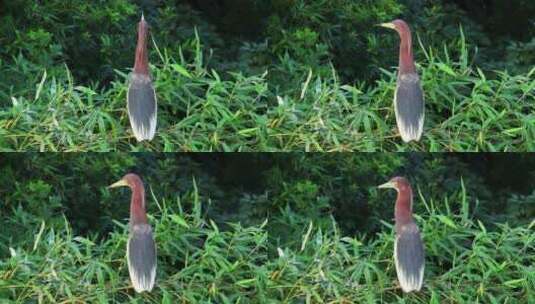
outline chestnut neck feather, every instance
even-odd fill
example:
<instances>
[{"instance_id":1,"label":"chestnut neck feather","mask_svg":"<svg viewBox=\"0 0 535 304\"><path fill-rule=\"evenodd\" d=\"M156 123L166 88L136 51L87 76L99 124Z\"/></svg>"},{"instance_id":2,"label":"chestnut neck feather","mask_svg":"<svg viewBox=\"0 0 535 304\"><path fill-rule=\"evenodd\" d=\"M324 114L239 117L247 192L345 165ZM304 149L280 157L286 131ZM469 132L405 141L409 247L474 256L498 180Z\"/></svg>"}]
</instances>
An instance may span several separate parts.
<instances>
[{"instance_id":1,"label":"chestnut neck feather","mask_svg":"<svg viewBox=\"0 0 535 304\"><path fill-rule=\"evenodd\" d=\"M132 194L130 208L130 221L131 225L142 224L148 224L145 208L145 193L143 184L140 182L134 182L131 186Z\"/></svg>"},{"instance_id":2,"label":"chestnut neck feather","mask_svg":"<svg viewBox=\"0 0 535 304\"><path fill-rule=\"evenodd\" d=\"M148 32L148 27L146 22L143 20L138 23L138 37L136 49L135 59L134 72L146 75L149 75L148 62L147 40Z\"/></svg>"},{"instance_id":3,"label":"chestnut neck feather","mask_svg":"<svg viewBox=\"0 0 535 304\"><path fill-rule=\"evenodd\" d=\"M395 216L396 226L405 224L409 223L413 221L412 214L412 191L411 187L407 185L407 186L402 189L399 189L397 198L395 206Z\"/></svg>"},{"instance_id":4,"label":"chestnut neck feather","mask_svg":"<svg viewBox=\"0 0 535 304\"><path fill-rule=\"evenodd\" d=\"M410 30L407 25L399 29L400 42L399 61L399 73L404 74L415 73L416 70L413 58L412 47L412 39Z\"/></svg>"}]
</instances>

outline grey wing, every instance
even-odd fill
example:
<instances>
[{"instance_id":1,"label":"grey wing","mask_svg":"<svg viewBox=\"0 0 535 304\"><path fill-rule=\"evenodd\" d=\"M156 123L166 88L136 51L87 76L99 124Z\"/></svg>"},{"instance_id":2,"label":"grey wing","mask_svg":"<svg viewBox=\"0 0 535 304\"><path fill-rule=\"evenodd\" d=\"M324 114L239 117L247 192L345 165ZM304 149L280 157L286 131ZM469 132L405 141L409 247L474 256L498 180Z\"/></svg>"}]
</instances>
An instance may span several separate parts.
<instances>
[{"instance_id":1,"label":"grey wing","mask_svg":"<svg viewBox=\"0 0 535 304\"><path fill-rule=\"evenodd\" d=\"M138 292L152 290L155 281L156 267L156 248L151 229L149 228L140 230L134 229L128 242L127 254L130 277L135 290Z\"/></svg>"},{"instance_id":2,"label":"grey wing","mask_svg":"<svg viewBox=\"0 0 535 304\"><path fill-rule=\"evenodd\" d=\"M396 89L394 102L395 106L397 125L403 140L406 142L413 140L418 141L422 135L425 112L425 107L423 93L418 76L416 75L403 75L398 78L398 84Z\"/></svg>"},{"instance_id":3,"label":"grey wing","mask_svg":"<svg viewBox=\"0 0 535 304\"><path fill-rule=\"evenodd\" d=\"M395 249L395 260L398 279L403 291L407 292L420 290L423 282L423 278L425 263L424 248L420 233L416 225L412 223L403 228L396 238Z\"/></svg>"},{"instance_id":4,"label":"grey wing","mask_svg":"<svg viewBox=\"0 0 535 304\"><path fill-rule=\"evenodd\" d=\"M157 118L157 104L155 91L152 82L148 76L143 76L133 75L128 89L127 100L128 113L133 132L138 141L147 140L152 140L155 133Z\"/></svg>"}]
</instances>

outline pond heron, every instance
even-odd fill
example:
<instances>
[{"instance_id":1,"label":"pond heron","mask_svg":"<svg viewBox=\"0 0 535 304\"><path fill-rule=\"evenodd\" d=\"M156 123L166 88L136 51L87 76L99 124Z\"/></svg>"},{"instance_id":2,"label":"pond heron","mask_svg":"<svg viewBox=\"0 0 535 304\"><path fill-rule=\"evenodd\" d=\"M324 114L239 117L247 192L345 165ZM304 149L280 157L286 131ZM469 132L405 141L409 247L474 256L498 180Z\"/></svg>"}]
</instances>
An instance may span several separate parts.
<instances>
[{"instance_id":1,"label":"pond heron","mask_svg":"<svg viewBox=\"0 0 535 304\"><path fill-rule=\"evenodd\" d=\"M129 228L130 232L127 244L127 259L129 272L131 281L136 292L151 291L154 286L156 273L156 247L151 227L148 223L146 211L145 196L145 191L142 181L138 175L134 174L127 174L120 180L108 187L111 188L124 186L130 188L132 193L130 207L130 221Z\"/></svg>"},{"instance_id":2,"label":"pond heron","mask_svg":"<svg viewBox=\"0 0 535 304\"><path fill-rule=\"evenodd\" d=\"M396 89L394 95L394 104L397 126L403 142L419 141L423 132L424 118L424 99L419 77L417 73L413 57L411 32L409 26L402 20L398 19L391 22L380 24L380 26L396 30L400 37L399 62L399 66Z\"/></svg>"},{"instance_id":3,"label":"pond heron","mask_svg":"<svg viewBox=\"0 0 535 304\"><path fill-rule=\"evenodd\" d=\"M424 248L420 232L413 218L412 211L412 206L413 196L411 187L407 179L403 177L395 177L386 183L377 187L380 188L391 188L397 190L397 197L395 205L395 225L396 235L394 247L394 257L398 280L403 292L419 291L422 287L423 281L425 260L424 255Z\"/></svg>"}]
</instances>

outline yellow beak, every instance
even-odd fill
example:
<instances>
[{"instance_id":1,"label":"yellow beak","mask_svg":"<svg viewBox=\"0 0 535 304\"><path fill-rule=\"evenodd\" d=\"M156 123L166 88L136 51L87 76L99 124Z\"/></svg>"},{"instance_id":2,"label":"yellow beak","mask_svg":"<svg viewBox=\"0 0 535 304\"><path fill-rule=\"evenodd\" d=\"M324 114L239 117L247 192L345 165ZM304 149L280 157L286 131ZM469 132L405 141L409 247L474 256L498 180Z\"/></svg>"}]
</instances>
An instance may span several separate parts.
<instances>
[{"instance_id":1,"label":"yellow beak","mask_svg":"<svg viewBox=\"0 0 535 304\"><path fill-rule=\"evenodd\" d=\"M395 30L396 28L394 24L390 22L386 23L379 24L377 25L383 27L393 29Z\"/></svg>"},{"instance_id":2,"label":"yellow beak","mask_svg":"<svg viewBox=\"0 0 535 304\"><path fill-rule=\"evenodd\" d=\"M378 188L391 188L396 189L395 184L393 182L389 181L390 182L387 182L383 184L378 186Z\"/></svg>"},{"instance_id":3,"label":"yellow beak","mask_svg":"<svg viewBox=\"0 0 535 304\"><path fill-rule=\"evenodd\" d=\"M118 181L109 186L108 187L108 188L112 188L124 186L128 186L128 183L124 180L122 179Z\"/></svg>"}]
</instances>

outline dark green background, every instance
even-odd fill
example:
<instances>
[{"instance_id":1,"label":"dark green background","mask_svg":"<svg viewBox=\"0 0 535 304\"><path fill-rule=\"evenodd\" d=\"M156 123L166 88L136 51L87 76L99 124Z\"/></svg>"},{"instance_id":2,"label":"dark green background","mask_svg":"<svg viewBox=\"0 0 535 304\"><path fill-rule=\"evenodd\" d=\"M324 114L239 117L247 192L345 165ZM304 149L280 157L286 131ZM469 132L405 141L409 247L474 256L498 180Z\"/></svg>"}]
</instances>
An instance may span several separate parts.
<instances>
[{"instance_id":1,"label":"dark green background","mask_svg":"<svg viewBox=\"0 0 535 304\"><path fill-rule=\"evenodd\" d=\"M396 175L408 176L415 190L415 212L426 212L418 193L422 194L426 201L434 200L435 204L442 205L447 197L452 208L460 208L461 181L463 181L474 216L489 225L506 221L513 225L527 222L535 216L535 198L534 187L535 157L529 154L342 154L254 154L249 153L223 154L214 153L206 154L45 154L20 153L0 155L1 210L3 227L1 251L5 254L8 246L13 246L43 220L63 226L63 213L78 234L96 234L104 238L114 225L112 220L124 221L128 218L130 190L109 190L105 187L129 172L138 173L144 180L147 190L148 211L157 210L152 194L158 199L173 202L180 197L185 208L189 210L195 183L201 197L204 217L222 225L238 221L245 225L260 223L269 217L271 237L281 242L292 242L294 233L300 234L310 220L330 226L329 215L333 216L346 234L366 234L372 238L375 232L385 229L380 220L392 222L395 191L379 191L374 187Z\"/></svg>"},{"instance_id":2,"label":"dark green background","mask_svg":"<svg viewBox=\"0 0 535 304\"><path fill-rule=\"evenodd\" d=\"M61 0L42 1L20 0L0 2L0 58L4 63L4 75L0 81L0 98L6 98L9 91L20 92L34 80L28 73L46 68L50 75L63 72L65 63L79 82L106 85L116 77L114 69L125 71L133 65L133 53L135 45L135 27L142 10L152 28L152 36L160 49L168 49L170 55L177 58L182 50L186 59L193 55L191 49L196 29L200 36L209 67L255 74L271 68L270 83L283 91L291 88L302 70L313 69L315 73L329 75L331 62L345 82L369 81L377 79L381 69L397 64L397 37L386 33L373 25L400 17L408 21L424 44L429 47L439 49L446 45L454 58L458 49L459 30L461 26L471 46L479 49L474 55L474 63L488 70L506 69L513 73L528 70L535 62L534 26L535 2L526 0L463 1L385 0L375 1L331 0L303 1L218 0L160 1L92 1L78 0L65 2ZM152 61L158 61L156 52L151 52ZM16 62L19 67L16 71L8 68Z\"/></svg>"}]
</instances>

